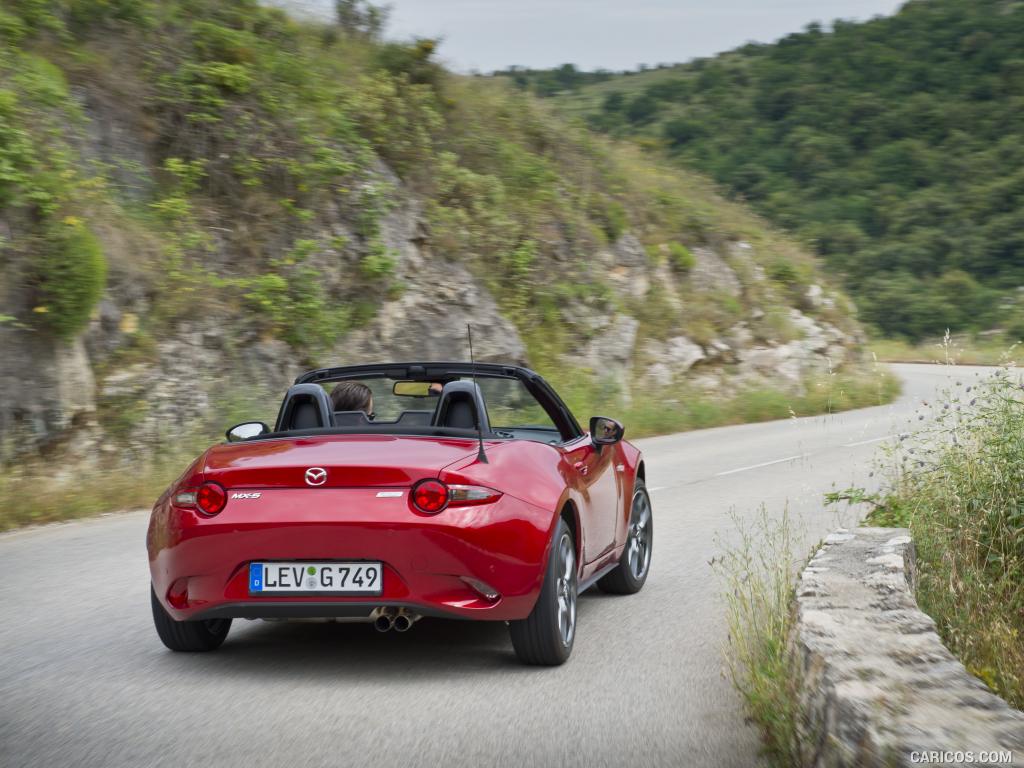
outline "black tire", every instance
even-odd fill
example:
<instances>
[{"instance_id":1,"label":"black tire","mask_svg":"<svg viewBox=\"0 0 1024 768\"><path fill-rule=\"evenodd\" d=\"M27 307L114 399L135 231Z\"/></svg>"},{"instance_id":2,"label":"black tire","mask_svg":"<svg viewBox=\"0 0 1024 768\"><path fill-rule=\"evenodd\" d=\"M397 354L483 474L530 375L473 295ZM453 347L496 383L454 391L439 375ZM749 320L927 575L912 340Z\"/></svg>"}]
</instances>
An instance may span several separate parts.
<instances>
[{"instance_id":1,"label":"black tire","mask_svg":"<svg viewBox=\"0 0 1024 768\"><path fill-rule=\"evenodd\" d=\"M155 628L163 644L170 650L182 652L205 652L217 649L225 639L232 623L232 619L219 619L192 621L178 621L171 618L158 600L151 586L151 605Z\"/></svg>"},{"instance_id":2,"label":"black tire","mask_svg":"<svg viewBox=\"0 0 1024 768\"><path fill-rule=\"evenodd\" d=\"M570 657L575 637L578 579L575 543L566 522L560 519L553 538L543 585L536 604L527 619L510 622L510 635L516 654L523 663L541 666L555 666L563 664Z\"/></svg>"},{"instance_id":3,"label":"black tire","mask_svg":"<svg viewBox=\"0 0 1024 768\"><path fill-rule=\"evenodd\" d=\"M634 594L642 589L649 573L653 544L653 517L650 499L643 480L638 478L635 485L626 544L616 568L598 581L597 585L604 592L614 594ZM636 560L632 559L634 552L638 555Z\"/></svg>"}]
</instances>

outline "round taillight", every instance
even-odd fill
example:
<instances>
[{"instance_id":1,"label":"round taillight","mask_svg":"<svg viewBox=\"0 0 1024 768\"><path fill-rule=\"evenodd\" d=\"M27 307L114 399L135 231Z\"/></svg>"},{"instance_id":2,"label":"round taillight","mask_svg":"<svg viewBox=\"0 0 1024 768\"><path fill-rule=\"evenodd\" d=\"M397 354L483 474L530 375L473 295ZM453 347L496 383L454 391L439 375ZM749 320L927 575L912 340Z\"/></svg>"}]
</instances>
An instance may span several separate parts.
<instances>
[{"instance_id":1,"label":"round taillight","mask_svg":"<svg viewBox=\"0 0 1024 768\"><path fill-rule=\"evenodd\" d=\"M447 505L449 501L449 494L448 487L443 483L435 479L425 479L412 488L411 498L413 505L417 510L429 514L435 514L441 512Z\"/></svg>"},{"instance_id":2,"label":"round taillight","mask_svg":"<svg viewBox=\"0 0 1024 768\"><path fill-rule=\"evenodd\" d=\"M227 495L225 489L217 483L213 482L207 482L200 487L196 495L196 503L199 509L204 513L208 515L215 515L222 511L227 501Z\"/></svg>"}]
</instances>

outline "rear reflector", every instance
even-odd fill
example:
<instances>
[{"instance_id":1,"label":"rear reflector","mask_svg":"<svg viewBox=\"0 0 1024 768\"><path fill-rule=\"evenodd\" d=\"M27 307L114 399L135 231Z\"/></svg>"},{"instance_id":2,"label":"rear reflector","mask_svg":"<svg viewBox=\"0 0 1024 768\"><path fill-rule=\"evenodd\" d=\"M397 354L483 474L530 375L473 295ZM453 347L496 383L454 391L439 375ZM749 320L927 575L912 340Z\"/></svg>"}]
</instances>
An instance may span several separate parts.
<instances>
[{"instance_id":1,"label":"rear reflector","mask_svg":"<svg viewBox=\"0 0 1024 768\"><path fill-rule=\"evenodd\" d=\"M168 590L167 595L167 601L173 607L180 610L188 607L188 578L182 577L175 581Z\"/></svg>"},{"instance_id":2,"label":"rear reflector","mask_svg":"<svg viewBox=\"0 0 1024 768\"><path fill-rule=\"evenodd\" d=\"M468 585L485 599L491 602L495 601L501 596L495 589L485 582L479 580L471 577L463 576L460 579Z\"/></svg>"},{"instance_id":3,"label":"rear reflector","mask_svg":"<svg viewBox=\"0 0 1024 768\"><path fill-rule=\"evenodd\" d=\"M487 487L463 485L448 485L450 501L448 506L468 506L492 503L500 499L503 493Z\"/></svg>"}]
</instances>

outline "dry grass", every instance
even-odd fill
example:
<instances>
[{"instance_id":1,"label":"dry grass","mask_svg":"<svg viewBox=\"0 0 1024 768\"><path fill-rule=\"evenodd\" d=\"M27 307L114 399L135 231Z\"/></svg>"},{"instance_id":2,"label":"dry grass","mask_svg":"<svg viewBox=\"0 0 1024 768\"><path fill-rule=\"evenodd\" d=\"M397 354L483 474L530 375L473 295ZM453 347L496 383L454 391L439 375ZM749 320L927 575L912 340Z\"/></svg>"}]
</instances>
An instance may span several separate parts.
<instances>
[{"instance_id":1,"label":"dry grass","mask_svg":"<svg viewBox=\"0 0 1024 768\"><path fill-rule=\"evenodd\" d=\"M937 363L967 365L1004 365L1009 363L1024 362L1019 344L1012 344L1000 338L973 337L965 335L952 336L948 334L943 339L917 344L911 344L903 340L885 339L874 340L868 345L868 349L880 362L927 363Z\"/></svg>"},{"instance_id":2,"label":"dry grass","mask_svg":"<svg viewBox=\"0 0 1024 768\"><path fill-rule=\"evenodd\" d=\"M884 366L876 366L869 369L829 373L805 381L803 394L795 395L778 388L762 387L743 390L729 396L722 396L684 389L669 389L638 394L630 404L624 404L615 389L602 389L600 384L578 379L557 382L556 387L583 424L593 414L609 415L620 419L627 427L627 436L635 438L727 425L775 420L831 413L889 403L900 393L901 384Z\"/></svg>"},{"instance_id":3,"label":"dry grass","mask_svg":"<svg viewBox=\"0 0 1024 768\"><path fill-rule=\"evenodd\" d=\"M118 465L84 470L54 483L49 466L34 462L14 467L6 467L0 478L0 531L31 525L42 524L90 516L106 512L150 507L170 482L181 473L191 459L179 454L175 457L160 456L128 466Z\"/></svg>"},{"instance_id":4,"label":"dry grass","mask_svg":"<svg viewBox=\"0 0 1024 768\"><path fill-rule=\"evenodd\" d=\"M788 645L793 622L794 585L798 570L807 561L792 557L800 538L788 511L773 519L763 507L752 525L737 521L738 540L725 546L714 563L723 580L729 636L726 659L732 683L743 698L748 715L761 727L765 756L772 766L792 766L800 763L799 704L800 669Z\"/></svg>"},{"instance_id":5,"label":"dry grass","mask_svg":"<svg viewBox=\"0 0 1024 768\"><path fill-rule=\"evenodd\" d=\"M927 404L920 418L926 426L901 442L884 464L890 489L869 517L873 524L906 526L912 529L920 566L917 596L921 608L934 618L945 643L973 673L1014 706L1024 706L1024 470L1024 390L1017 370L1005 367L976 385L955 387L940 400Z\"/></svg>"}]
</instances>

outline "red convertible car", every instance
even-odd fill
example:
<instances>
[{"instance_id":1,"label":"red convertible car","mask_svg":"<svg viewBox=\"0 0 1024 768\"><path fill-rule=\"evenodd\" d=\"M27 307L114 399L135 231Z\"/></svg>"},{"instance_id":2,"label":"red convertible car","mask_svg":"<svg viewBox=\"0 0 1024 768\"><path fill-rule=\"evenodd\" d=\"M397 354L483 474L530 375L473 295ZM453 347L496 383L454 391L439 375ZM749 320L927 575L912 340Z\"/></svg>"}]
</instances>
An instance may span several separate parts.
<instances>
[{"instance_id":1,"label":"red convertible car","mask_svg":"<svg viewBox=\"0 0 1024 768\"><path fill-rule=\"evenodd\" d=\"M514 365L458 363L402 363L320 369L303 374L286 393L274 429L255 421L229 429L227 442L210 448L162 495L153 509L147 536L155 627L165 646L176 651L211 651L222 644L234 619L314 618L371 622L379 631L407 631L424 616L507 621L515 651L524 663L557 665L569 658L575 637L577 595L592 585L619 595L641 590L651 564L653 525L642 457L613 418L594 417L585 433L561 399L537 373ZM372 406L366 410L333 411L330 390L339 383L357 381L372 390Z\"/></svg>"}]
</instances>

